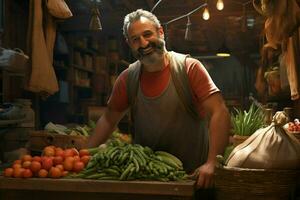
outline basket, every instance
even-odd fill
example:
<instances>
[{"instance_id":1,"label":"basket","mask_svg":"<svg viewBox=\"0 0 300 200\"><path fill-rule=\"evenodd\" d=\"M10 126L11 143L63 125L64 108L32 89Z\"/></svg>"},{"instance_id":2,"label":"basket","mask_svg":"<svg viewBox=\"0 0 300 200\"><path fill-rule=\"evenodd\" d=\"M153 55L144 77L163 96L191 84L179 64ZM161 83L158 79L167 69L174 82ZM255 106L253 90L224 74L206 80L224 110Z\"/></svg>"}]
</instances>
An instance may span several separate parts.
<instances>
[{"instance_id":1,"label":"basket","mask_svg":"<svg viewBox=\"0 0 300 200\"><path fill-rule=\"evenodd\" d=\"M18 48L13 49L6 49L1 47L0 50L0 66L9 71L23 73L27 71L28 66L29 58L22 50Z\"/></svg>"},{"instance_id":2,"label":"basket","mask_svg":"<svg viewBox=\"0 0 300 200\"><path fill-rule=\"evenodd\" d=\"M42 151L46 146L53 145L57 147L66 148L74 147L77 149L81 149L85 147L87 143L88 137L84 136L76 135L63 135L52 133L42 130L40 131L34 131L30 132L29 139L29 149L32 151Z\"/></svg>"},{"instance_id":3,"label":"basket","mask_svg":"<svg viewBox=\"0 0 300 200\"><path fill-rule=\"evenodd\" d=\"M299 187L300 170L296 170L254 169L238 168L222 166L216 168L215 176L216 200L280 200L284 200L293 199L296 191L297 186Z\"/></svg>"}]
</instances>

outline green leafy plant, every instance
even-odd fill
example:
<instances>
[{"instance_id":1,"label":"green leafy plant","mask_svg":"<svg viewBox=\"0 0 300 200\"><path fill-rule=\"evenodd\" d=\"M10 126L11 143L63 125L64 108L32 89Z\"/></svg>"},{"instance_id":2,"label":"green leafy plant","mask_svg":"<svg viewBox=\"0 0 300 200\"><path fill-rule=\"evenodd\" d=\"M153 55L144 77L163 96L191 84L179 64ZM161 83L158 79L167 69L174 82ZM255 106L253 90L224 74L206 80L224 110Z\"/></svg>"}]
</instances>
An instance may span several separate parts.
<instances>
[{"instance_id":1,"label":"green leafy plant","mask_svg":"<svg viewBox=\"0 0 300 200\"><path fill-rule=\"evenodd\" d=\"M264 126L264 114L262 109L258 107L253 104L252 103L247 113L246 109L243 111L236 108L234 108L235 113L231 113L232 132L234 135L249 136L255 132L255 131Z\"/></svg>"}]
</instances>

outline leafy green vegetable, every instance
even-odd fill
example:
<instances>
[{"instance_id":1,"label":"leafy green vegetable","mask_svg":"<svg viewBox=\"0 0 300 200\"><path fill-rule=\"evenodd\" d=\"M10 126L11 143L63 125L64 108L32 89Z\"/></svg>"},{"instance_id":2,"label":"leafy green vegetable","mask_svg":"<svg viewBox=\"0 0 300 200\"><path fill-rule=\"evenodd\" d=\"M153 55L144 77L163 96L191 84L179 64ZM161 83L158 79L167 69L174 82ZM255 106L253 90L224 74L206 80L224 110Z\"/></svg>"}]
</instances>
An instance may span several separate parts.
<instances>
[{"instance_id":1,"label":"leafy green vegetable","mask_svg":"<svg viewBox=\"0 0 300 200\"><path fill-rule=\"evenodd\" d=\"M237 135L248 136L254 133L255 131L264 126L264 114L261 108L259 108L253 104L251 104L248 113L245 109L244 111L234 108L234 109L236 113L231 113L231 121L233 126L232 129L233 134Z\"/></svg>"}]
</instances>

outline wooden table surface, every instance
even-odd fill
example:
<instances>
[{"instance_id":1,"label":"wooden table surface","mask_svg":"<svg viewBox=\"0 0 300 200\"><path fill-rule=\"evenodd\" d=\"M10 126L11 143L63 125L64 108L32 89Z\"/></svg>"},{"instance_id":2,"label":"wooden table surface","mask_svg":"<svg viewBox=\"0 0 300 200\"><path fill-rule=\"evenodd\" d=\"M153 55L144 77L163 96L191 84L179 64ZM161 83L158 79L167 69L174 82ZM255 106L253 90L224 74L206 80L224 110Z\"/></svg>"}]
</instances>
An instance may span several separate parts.
<instances>
[{"instance_id":1,"label":"wooden table surface","mask_svg":"<svg viewBox=\"0 0 300 200\"><path fill-rule=\"evenodd\" d=\"M72 200L81 199L117 199L155 199L180 199L192 199L194 192L194 181L190 180L186 181L170 182L148 181L120 181L98 180L74 179L62 179L40 178L20 179L22 178L10 178L0 177L0 199L6 200L23 199L21 200L29 199L33 200L42 198L43 200L50 199L63 199L65 200L71 198Z\"/></svg>"}]
</instances>

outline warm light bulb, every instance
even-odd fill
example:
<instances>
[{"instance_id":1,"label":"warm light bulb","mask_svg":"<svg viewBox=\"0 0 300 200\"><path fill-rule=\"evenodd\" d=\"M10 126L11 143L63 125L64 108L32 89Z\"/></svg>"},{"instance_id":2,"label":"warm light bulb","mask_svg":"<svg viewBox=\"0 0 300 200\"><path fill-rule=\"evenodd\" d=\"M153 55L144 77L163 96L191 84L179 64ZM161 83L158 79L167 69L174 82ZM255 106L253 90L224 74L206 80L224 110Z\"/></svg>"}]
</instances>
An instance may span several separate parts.
<instances>
[{"instance_id":1,"label":"warm light bulb","mask_svg":"<svg viewBox=\"0 0 300 200\"><path fill-rule=\"evenodd\" d=\"M223 0L217 0L216 8L219 10L223 10L224 9L224 5Z\"/></svg>"},{"instance_id":2,"label":"warm light bulb","mask_svg":"<svg viewBox=\"0 0 300 200\"><path fill-rule=\"evenodd\" d=\"M204 20L208 20L210 17L210 16L207 6L204 10L204 11L202 16Z\"/></svg>"}]
</instances>

